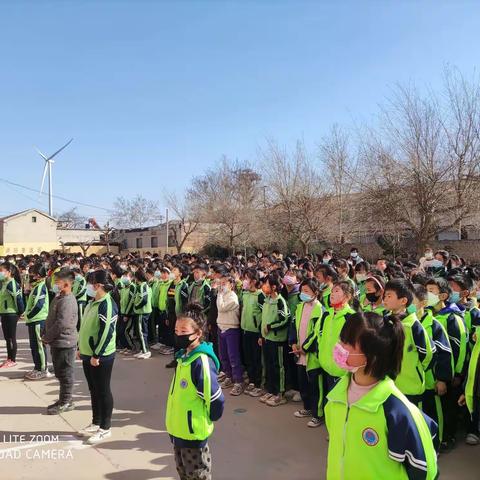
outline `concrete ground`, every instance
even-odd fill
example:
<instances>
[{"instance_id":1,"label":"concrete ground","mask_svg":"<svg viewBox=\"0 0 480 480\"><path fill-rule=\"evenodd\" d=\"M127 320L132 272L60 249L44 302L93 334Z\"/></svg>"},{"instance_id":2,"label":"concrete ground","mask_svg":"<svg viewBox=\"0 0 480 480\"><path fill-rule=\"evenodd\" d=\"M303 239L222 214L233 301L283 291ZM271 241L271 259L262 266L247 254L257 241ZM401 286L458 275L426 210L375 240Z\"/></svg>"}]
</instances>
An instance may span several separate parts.
<instances>
[{"instance_id":1,"label":"concrete ground","mask_svg":"<svg viewBox=\"0 0 480 480\"><path fill-rule=\"evenodd\" d=\"M55 379L33 382L23 382L23 374L32 368L25 325L19 324L19 342L18 367L0 372L0 474L2 479L49 480L60 478L75 480L89 479L132 480L177 479L170 441L164 429L165 400L171 374L164 366L168 359L157 355L146 361L117 357L112 378L115 406L113 417L113 435L111 439L94 447L85 445L74 433L91 422L88 391L80 364L77 363L75 397L76 409L61 416L46 416L46 406L57 399L58 386ZM293 413L298 405L291 404L275 408L268 407L247 396L232 398L228 394L224 417L218 424L210 443L214 465L214 478L218 480L272 479L279 480L316 480L324 478L327 447L325 428L307 429L306 421L294 418ZM463 438L455 451L440 458L441 478L458 480L480 478L480 447L469 447L463 444ZM0 350L0 359L5 357L4 341Z\"/></svg>"}]
</instances>

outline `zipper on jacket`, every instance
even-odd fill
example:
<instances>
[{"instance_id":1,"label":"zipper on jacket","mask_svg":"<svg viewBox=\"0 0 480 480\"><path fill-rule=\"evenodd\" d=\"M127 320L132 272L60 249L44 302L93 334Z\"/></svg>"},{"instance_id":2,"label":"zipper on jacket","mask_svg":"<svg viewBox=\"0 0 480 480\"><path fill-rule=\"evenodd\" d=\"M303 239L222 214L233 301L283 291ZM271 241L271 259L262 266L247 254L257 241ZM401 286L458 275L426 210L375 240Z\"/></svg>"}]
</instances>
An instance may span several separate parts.
<instances>
[{"instance_id":1,"label":"zipper on jacket","mask_svg":"<svg viewBox=\"0 0 480 480\"><path fill-rule=\"evenodd\" d=\"M344 476L344 462L346 446L346 432L349 414L350 408L347 403L347 410L343 431L343 447L341 463L341 477L343 480Z\"/></svg>"},{"instance_id":2,"label":"zipper on jacket","mask_svg":"<svg viewBox=\"0 0 480 480\"><path fill-rule=\"evenodd\" d=\"M187 412L187 419L189 431L192 434L194 434L193 426L192 421L192 412L193 411L189 410Z\"/></svg>"}]
</instances>

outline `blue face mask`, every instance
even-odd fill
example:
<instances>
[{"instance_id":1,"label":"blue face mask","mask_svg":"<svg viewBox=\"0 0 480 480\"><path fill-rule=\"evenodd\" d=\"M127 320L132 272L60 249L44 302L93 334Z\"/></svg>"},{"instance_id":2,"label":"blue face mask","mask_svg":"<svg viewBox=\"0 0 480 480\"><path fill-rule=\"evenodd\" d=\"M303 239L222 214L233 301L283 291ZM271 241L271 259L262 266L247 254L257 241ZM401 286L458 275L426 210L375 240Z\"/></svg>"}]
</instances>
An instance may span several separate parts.
<instances>
[{"instance_id":1,"label":"blue face mask","mask_svg":"<svg viewBox=\"0 0 480 480\"><path fill-rule=\"evenodd\" d=\"M448 301L451 303L458 303L460 300L461 299L460 294L459 292L452 292L449 297Z\"/></svg>"},{"instance_id":2,"label":"blue face mask","mask_svg":"<svg viewBox=\"0 0 480 480\"><path fill-rule=\"evenodd\" d=\"M300 300L303 302L310 302L315 299L314 298L302 292L300 294Z\"/></svg>"},{"instance_id":3,"label":"blue face mask","mask_svg":"<svg viewBox=\"0 0 480 480\"><path fill-rule=\"evenodd\" d=\"M95 298L96 294L96 290L94 289L93 285L89 284L87 284L86 290L87 296L92 297L90 298Z\"/></svg>"},{"instance_id":4,"label":"blue face mask","mask_svg":"<svg viewBox=\"0 0 480 480\"><path fill-rule=\"evenodd\" d=\"M6 276L4 272L0 272L0 281L5 280Z\"/></svg>"},{"instance_id":5,"label":"blue face mask","mask_svg":"<svg viewBox=\"0 0 480 480\"><path fill-rule=\"evenodd\" d=\"M60 291L60 289L58 285L56 284L54 284L52 288L52 291L56 294L58 294Z\"/></svg>"},{"instance_id":6,"label":"blue face mask","mask_svg":"<svg viewBox=\"0 0 480 480\"><path fill-rule=\"evenodd\" d=\"M410 304L406 309L406 312L409 314L416 313L417 311L417 309L415 305L414 304Z\"/></svg>"}]
</instances>

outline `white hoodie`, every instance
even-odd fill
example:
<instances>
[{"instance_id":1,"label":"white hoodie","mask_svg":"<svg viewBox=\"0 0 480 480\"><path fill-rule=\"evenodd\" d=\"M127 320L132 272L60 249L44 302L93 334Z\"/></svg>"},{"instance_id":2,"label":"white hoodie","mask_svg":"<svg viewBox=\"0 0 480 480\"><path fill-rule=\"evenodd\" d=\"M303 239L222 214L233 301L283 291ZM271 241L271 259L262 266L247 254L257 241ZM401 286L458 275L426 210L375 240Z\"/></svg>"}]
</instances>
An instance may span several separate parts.
<instances>
[{"instance_id":1,"label":"white hoodie","mask_svg":"<svg viewBox=\"0 0 480 480\"><path fill-rule=\"evenodd\" d=\"M233 291L231 290L225 293L219 291L217 297L217 307L218 311L217 324L219 328L222 332L232 328L240 328L240 313L238 295Z\"/></svg>"}]
</instances>

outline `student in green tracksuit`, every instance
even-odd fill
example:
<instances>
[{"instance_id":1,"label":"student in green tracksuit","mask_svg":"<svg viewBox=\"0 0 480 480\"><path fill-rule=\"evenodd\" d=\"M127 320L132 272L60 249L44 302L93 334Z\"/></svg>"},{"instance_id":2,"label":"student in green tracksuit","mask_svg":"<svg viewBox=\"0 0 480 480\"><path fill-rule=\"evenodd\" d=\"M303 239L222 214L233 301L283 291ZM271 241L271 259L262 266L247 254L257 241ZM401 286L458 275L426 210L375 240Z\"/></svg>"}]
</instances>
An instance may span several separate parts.
<instances>
[{"instance_id":1,"label":"student in green tracksuit","mask_svg":"<svg viewBox=\"0 0 480 480\"><path fill-rule=\"evenodd\" d=\"M284 398L285 386L285 360L288 331L290 316L287 303L280 293L282 285L278 276L271 274L264 278L262 289L265 297L262 313L261 332L262 336L259 340L259 345L262 345L265 370L265 389L267 393L260 398L261 402L273 407L284 404L288 401Z\"/></svg>"},{"instance_id":2,"label":"student in green tracksuit","mask_svg":"<svg viewBox=\"0 0 480 480\"><path fill-rule=\"evenodd\" d=\"M415 285L414 298L414 304L417 311L417 316L437 349L433 354L431 366L425 373L425 390L422 400L422 410L439 425L439 441L443 442L443 431L444 427L442 402L441 399L447 392L447 385L452 381L454 373L454 368L452 351L447 332L441 324L434 318L432 310L426 307L428 302L428 293L426 287L422 285Z\"/></svg>"},{"instance_id":3,"label":"student in green tracksuit","mask_svg":"<svg viewBox=\"0 0 480 480\"><path fill-rule=\"evenodd\" d=\"M142 269L138 269L134 274L134 277L136 285L135 296L133 302L133 327L135 334L140 346L140 351L133 356L139 359L147 359L151 357L151 353L148 346L148 320L152 310L152 299L151 288L149 287L145 273ZM130 337L132 337L131 332L129 332Z\"/></svg>"},{"instance_id":4,"label":"student in green tracksuit","mask_svg":"<svg viewBox=\"0 0 480 480\"><path fill-rule=\"evenodd\" d=\"M430 300L427 305L432 309L434 317L440 322L447 332L452 350L454 366L454 377L452 381L447 384L447 393L441 398L444 417L444 436L441 446L441 451L445 452L453 448L456 442L456 433L458 426L459 407L457 402L462 390L462 383L464 382L468 345L468 334L463 317L463 313L453 301L451 297L452 291L448 281L442 278L431 278L426 284Z\"/></svg>"},{"instance_id":5,"label":"student in green tracksuit","mask_svg":"<svg viewBox=\"0 0 480 480\"><path fill-rule=\"evenodd\" d=\"M7 358L0 366L0 368L9 368L16 365L17 344L16 337L17 324L19 317L24 311L24 302L21 288L20 275L17 267L8 261L0 265L0 313L2 329L7 349Z\"/></svg>"},{"instance_id":6,"label":"student in green tracksuit","mask_svg":"<svg viewBox=\"0 0 480 480\"><path fill-rule=\"evenodd\" d=\"M115 266L112 270L112 276L116 288L118 292L119 301L118 310L118 317L116 329L116 346L120 353L128 353L128 343L125 335L128 319L127 311L130 298L130 293L129 289L132 279L131 272L124 270L118 266Z\"/></svg>"},{"instance_id":7,"label":"student in green tracksuit","mask_svg":"<svg viewBox=\"0 0 480 480\"><path fill-rule=\"evenodd\" d=\"M30 269L30 280L31 290L28 297L25 311L23 315L28 329L30 346L35 369L25 375L25 379L30 380L39 380L49 377L47 366L47 350L41 340L45 327L45 321L48 315L49 307L49 299L48 292L45 281L46 271L41 263L36 263Z\"/></svg>"},{"instance_id":8,"label":"student in green tracksuit","mask_svg":"<svg viewBox=\"0 0 480 480\"><path fill-rule=\"evenodd\" d=\"M73 271L75 274L75 280L73 285L72 292L75 296L78 306L78 318L77 331L79 331L80 326L83 315L84 310L87 303L87 296L86 289L87 283L79 268L73 269Z\"/></svg>"},{"instance_id":9,"label":"student in green tracksuit","mask_svg":"<svg viewBox=\"0 0 480 480\"><path fill-rule=\"evenodd\" d=\"M368 276L364 284L365 288L365 292L364 299L360 301L361 309L365 312L372 312L377 313L383 315L385 311L385 307L383 305L383 297L385 285L384 278L377 275Z\"/></svg>"},{"instance_id":10,"label":"student in green tracksuit","mask_svg":"<svg viewBox=\"0 0 480 480\"><path fill-rule=\"evenodd\" d=\"M480 327L477 328L473 336L474 345L469 361L464 391L461 395L458 401L460 406L467 406L468 412L467 428L466 443L470 445L478 445L480 442L480 433L479 429L480 415Z\"/></svg>"},{"instance_id":11,"label":"student in green tracksuit","mask_svg":"<svg viewBox=\"0 0 480 480\"><path fill-rule=\"evenodd\" d=\"M160 354L171 355L174 350L174 345L173 338L171 334L172 330L168 326L168 292L173 282L170 269L164 267L160 269L160 277L158 282L157 295L158 317L158 335L159 341L162 345L159 349Z\"/></svg>"},{"instance_id":12,"label":"student in green tracksuit","mask_svg":"<svg viewBox=\"0 0 480 480\"><path fill-rule=\"evenodd\" d=\"M104 270L97 270L87 276L87 288L89 295L93 300L87 305L79 333L77 356L82 360L83 368L90 392L92 409L92 423L80 431L80 435L89 437L86 443L95 444L101 442L111 437L111 420L114 402L110 385L116 347L116 324L118 316L118 308L111 296L114 286L113 281L108 273Z\"/></svg>"},{"instance_id":13,"label":"student in green tracksuit","mask_svg":"<svg viewBox=\"0 0 480 480\"><path fill-rule=\"evenodd\" d=\"M405 335L405 339L401 369L395 381L396 385L402 393L406 395L413 404L420 405L425 388L425 373L430 366L436 348L414 312L407 314L407 308L412 311L413 295L413 285L405 279L393 279L386 284L383 303L386 309L393 314L401 316Z\"/></svg>"},{"instance_id":14,"label":"student in green tracksuit","mask_svg":"<svg viewBox=\"0 0 480 480\"><path fill-rule=\"evenodd\" d=\"M337 366L333 360L333 350L339 338L341 330L348 316L354 313L354 309L350 305L354 295L354 289L349 281L341 281L334 284L330 298L330 308L323 322L316 322L315 334L318 344L318 357L320 365L324 373L324 385L325 395L329 393L339 379L345 372Z\"/></svg>"},{"instance_id":15,"label":"student in green tracksuit","mask_svg":"<svg viewBox=\"0 0 480 480\"><path fill-rule=\"evenodd\" d=\"M130 282L127 288L128 293L125 298L125 312L123 318L126 323L125 330L125 338L127 346L127 349L121 353L128 355L134 355L138 352L136 335L135 330L135 323L134 306L137 290L137 284L134 278L134 272L124 273L124 277L129 277ZM125 279L125 283L127 286L127 280Z\"/></svg>"},{"instance_id":16,"label":"student in green tracksuit","mask_svg":"<svg viewBox=\"0 0 480 480\"><path fill-rule=\"evenodd\" d=\"M262 388L262 355L261 348L258 341L261 337L261 332L262 310L265 296L260 289L261 285L258 273L255 269L247 269L244 275L242 298L241 320L243 357L249 380L249 384L245 390L245 393L255 398L259 397L265 394Z\"/></svg>"},{"instance_id":17,"label":"student in green tracksuit","mask_svg":"<svg viewBox=\"0 0 480 480\"><path fill-rule=\"evenodd\" d=\"M180 479L199 480L212 480L212 460L208 440L214 429L214 423L222 417L224 406L224 397L217 378L219 363L211 344L203 341L207 327L202 305L195 304L187 306L177 319L175 327L175 344L178 351L176 357L178 363L169 389L166 410L166 429L173 445L176 466Z\"/></svg>"},{"instance_id":18,"label":"student in green tracksuit","mask_svg":"<svg viewBox=\"0 0 480 480\"><path fill-rule=\"evenodd\" d=\"M346 372L329 394L325 410L326 424L329 436L326 480L362 480L385 479L435 480L438 474L437 459L434 441L437 437L437 425L409 401L396 386L393 380L400 371L405 334L403 326L398 316L394 315L385 318L377 314L357 312L349 317L342 329L339 342L335 347L334 358L337 365Z\"/></svg>"},{"instance_id":19,"label":"student in green tracksuit","mask_svg":"<svg viewBox=\"0 0 480 480\"><path fill-rule=\"evenodd\" d=\"M159 337L157 329L159 322L158 297L158 293L159 289L161 272L160 268L149 267L145 271L147 281L152 293L152 312L149 318L148 331L148 342L151 346L155 345L159 343Z\"/></svg>"},{"instance_id":20,"label":"student in green tracksuit","mask_svg":"<svg viewBox=\"0 0 480 480\"><path fill-rule=\"evenodd\" d=\"M290 329L289 342L296 359L298 373L299 389L304 408L293 413L298 418L312 417L306 426L313 428L320 426L323 422L323 379L318 354L318 345L315 333L315 327L318 322L322 322L325 312L318 298L320 287L316 278L304 280L301 284L300 298L301 302L297 307L294 321Z\"/></svg>"},{"instance_id":21,"label":"student in green tracksuit","mask_svg":"<svg viewBox=\"0 0 480 480\"><path fill-rule=\"evenodd\" d=\"M168 315L166 323L167 331L167 339L168 343L174 346L174 357L172 361L166 364L166 368L175 368L177 364L175 357L177 350L174 343L174 336L176 320L183 312L187 304L189 291L186 279L189 273L188 267L181 264L172 268L171 276L173 280L170 284L167 294L167 305Z\"/></svg>"},{"instance_id":22,"label":"student in green tracksuit","mask_svg":"<svg viewBox=\"0 0 480 480\"><path fill-rule=\"evenodd\" d=\"M325 264L319 264L315 269L315 277L319 281L321 290L321 295L320 300L322 304L325 309L331 309L330 300L330 295L334 284L338 279L338 275L331 265Z\"/></svg>"}]
</instances>

